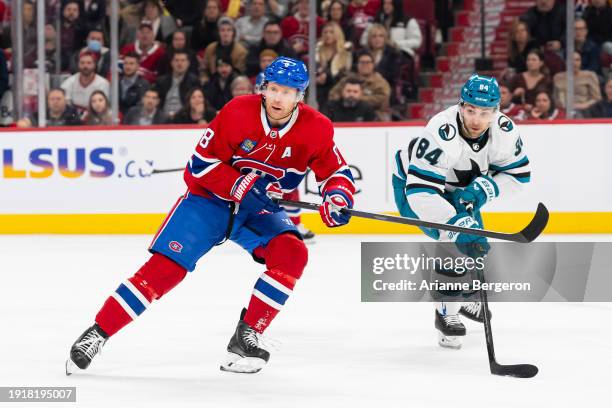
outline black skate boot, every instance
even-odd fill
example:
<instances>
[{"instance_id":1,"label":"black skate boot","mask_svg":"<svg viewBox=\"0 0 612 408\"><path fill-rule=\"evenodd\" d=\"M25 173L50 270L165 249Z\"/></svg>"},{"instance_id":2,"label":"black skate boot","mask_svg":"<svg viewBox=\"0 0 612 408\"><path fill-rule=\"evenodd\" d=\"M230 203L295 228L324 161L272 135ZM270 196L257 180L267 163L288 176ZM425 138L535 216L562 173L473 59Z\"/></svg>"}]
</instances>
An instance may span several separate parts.
<instances>
[{"instance_id":1,"label":"black skate boot","mask_svg":"<svg viewBox=\"0 0 612 408\"><path fill-rule=\"evenodd\" d=\"M483 323L484 320L482 304L479 300L474 302L468 302L461 306L459 313L464 316L471 320L478 322ZM492 317L490 309L488 310L489 320Z\"/></svg>"},{"instance_id":2,"label":"black skate boot","mask_svg":"<svg viewBox=\"0 0 612 408\"><path fill-rule=\"evenodd\" d=\"M438 342L440 346L444 347L457 349L461 348L461 342L460 337L466 335L466 329L460 320L458 314L448 314L443 316L435 309L435 326L438 331L439 337Z\"/></svg>"},{"instance_id":3,"label":"black skate boot","mask_svg":"<svg viewBox=\"0 0 612 408\"><path fill-rule=\"evenodd\" d=\"M240 373L255 373L260 371L270 358L269 352L260 347L260 343L261 335L249 326L243 319L246 313L246 309L243 309L236 329L234 334L231 338L227 347L228 354L225 361L220 367L221 371L226 371Z\"/></svg>"},{"instance_id":4,"label":"black skate boot","mask_svg":"<svg viewBox=\"0 0 612 408\"><path fill-rule=\"evenodd\" d=\"M77 368L83 370L87 369L95 355L99 354L103 345L109 336L96 324L87 329L75 342L71 348L70 353L70 357L66 362L66 375L71 375Z\"/></svg>"}]
</instances>

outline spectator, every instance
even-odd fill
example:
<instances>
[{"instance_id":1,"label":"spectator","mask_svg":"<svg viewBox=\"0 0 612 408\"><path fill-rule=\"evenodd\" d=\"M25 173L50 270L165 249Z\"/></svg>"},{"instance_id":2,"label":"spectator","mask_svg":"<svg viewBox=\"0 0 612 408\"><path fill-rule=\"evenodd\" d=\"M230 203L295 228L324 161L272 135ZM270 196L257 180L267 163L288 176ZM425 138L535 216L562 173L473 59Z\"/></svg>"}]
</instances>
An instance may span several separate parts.
<instances>
[{"instance_id":1,"label":"spectator","mask_svg":"<svg viewBox=\"0 0 612 408\"><path fill-rule=\"evenodd\" d=\"M101 91L94 91L91 95L88 108L84 118L84 124L93 126L104 125L112 125L113 123L109 100L105 94Z\"/></svg>"},{"instance_id":2,"label":"spectator","mask_svg":"<svg viewBox=\"0 0 612 408\"><path fill-rule=\"evenodd\" d=\"M281 26L284 38L285 38L293 49L297 56L301 57L308 53L308 34L310 17L309 14L309 0L297 0L297 12L284 18L281 22ZM316 16L317 34L317 39L321 33L321 29L325 22L320 16Z\"/></svg>"},{"instance_id":3,"label":"spectator","mask_svg":"<svg viewBox=\"0 0 612 408\"><path fill-rule=\"evenodd\" d=\"M399 99L395 91L400 78L400 72L401 66L404 62L400 53L390 42L387 30L383 25L376 23L369 27L367 31L367 37L366 48L374 58L375 64L375 70L381 74L389 84L392 90L391 104L396 104Z\"/></svg>"},{"instance_id":4,"label":"spectator","mask_svg":"<svg viewBox=\"0 0 612 408\"><path fill-rule=\"evenodd\" d=\"M225 57L221 57L217 62L217 72L213 75L208 83L204 87L204 91L208 100L214 109L219 110L232 98L230 85L236 76L233 70L233 67L230 60Z\"/></svg>"},{"instance_id":5,"label":"spectator","mask_svg":"<svg viewBox=\"0 0 612 408\"><path fill-rule=\"evenodd\" d=\"M237 76L231 83L230 88L232 99L238 96L247 95L253 94L253 86L251 82L248 77L244 76Z\"/></svg>"},{"instance_id":6,"label":"spectator","mask_svg":"<svg viewBox=\"0 0 612 408\"><path fill-rule=\"evenodd\" d=\"M35 66L37 57L37 42L36 19L36 15L35 4L28 1L24 1L22 7L22 22L23 28L22 32L23 36L23 63L25 68L32 68Z\"/></svg>"},{"instance_id":7,"label":"spectator","mask_svg":"<svg viewBox=\"0 0 612 408\"><path fill-rule=\"evenodd\" d=\"M218 21L221 17L221 7L220 0L207 0L202 19L194 27L192 34L192 49L197 52L206 48L210 44L219 40L218 29Z\"/></svg>"},{"instance_id":8,"label":"spectator","mask_svg":"<svg viewBox=\"0 0 612 408\"><path fill-rule=\"evenodd\" d=\"M196 76L198 75L198 61L195 55L190 48L187 47L187 33L182 29L178 29L171 35L169 44L167 48L164 56L160 62L160 75L165 75L171 71L171 67L170 62L175 52L180 51L186 52L188 54L190 63L189 66L189 71Z\"/></svg>"},{"instance_id":9,"label":"spectator","mask_svg":"<svg viewBox=\"0 0 612 408\"><path fill-rule=\"evenodd\" d=\"M0 102L4 94L9 88L9 77L7 60L5 54L4 50L0 49Z\"/></svg>"},{"instance_id":10,"label":"spectator","mask_svg":"<svg viewBox=\"0 0 612 408\"><path fill-rule=\"evenodd\" d=\"M88 33L87 38L86 47L82 48L79 53L74 55L71 62L71 72L76 72L78 69L78 56L84 52L89 52L93 54L96 60L96 73L101 76L106 78L109 77L110 67L110 49L104 46L104 35L101 28L94 28Z\"/></svg>"},{"instance_id":11,"label":"spectator","mask_svg":"<svg viewBox=\"0 0 612 408\"><path fill-rule=\"evenodd\" d=\"M106 5L106 0L84 0L79 2L79 11L85 31L90 31L95 28L100 27L103 21L105 15Z\"/></svg>"},{"instance_id":12,"label":"spectator","mask_svg":"<svg viewBox=\"0 0 612 408\"><path fill-rule=\"evenodd\" d=\"M76 109L67 103L65 90L61 88L53 88L48 91L47 98L46 125L49 126L77 126L83 124ZM30 120L31 126L36 126L38 115L36 112Z\"/></svg>"},{"instance_id":13,"label":"spectator","mask_svg":"<svg viewBox=\"0 0 612 408\"><path fill-rule=\"evenodd\" d=\"M200 86L198 77L189 72L189 59L188 54L184 51L176 51L171 61L172 72L159 78L156 83L154 88L158 89L164 115L171 119L181 109L189 91Z\"/></svg>"},{"instance_id":14,"label":"spectator","mask_svg":"<svg viewBox=\"0 0 612 408\"><path fill-rule=\"evenodd\" d=\"M529 30L537 45L547 51L559 52L564 46L566 26L566 13L563 7L556 3L556 0L537 0L535 5L527 10L527 12L519 18L527 23Z\"/></svg>"},{"instance_id":15,"label":"spectator","mask_svg":"<svg viewBox=\"0 0 612 408\"><path fill-rule=\"evenodd\" d=\"M357 54L357 77L362 80L363 97L363 101L370 105L375 112L378 120L386 121L390 119L389 110L389 102L391 93L391 89L387 81L374 68L374 58L370 53L364 50ZM344 77L330 90L329 97L330 101L341 99L343 87L348 78Z\"/></svg>"},{"instance_id":16,"label":"spectator","mask_svg":"<svg viewBox=\"0 0 612 408\"><path fill-rule=\"evenodd\" d=\"M326 10L326 14L325 18L330 22L335 22L342 28L345 38L352 38L351 34L352 30L349 23L349 19L346 13L346 8L345 3L339 0L332 0Z\"/></svg>"},{"instance_id":17,"label":"spectator","mask_svg":"<svg viewBox=\"0 0 612 408\"><path fill-rule=\"evenodd\" d=\"M279 56L276 52L272 50L266 49L261 52L259 62L259 66L260 70L259 74L255 77L251 77L251 81L254 82L254 92L259 94L261 89L260 88L265 76L264 72L267 66L275 59Z\"/></svg>"},{"instance_id":18,"label":"spectator","mask_svg":"<svg viewBox=\"0 0 612 408\"><path fill-rule=\"evenodd\" d=\"M289 12L290 5L293 0L266 0L266 11L267 15L280 19L284 18Z\"/></svg>"},{"instance_id":19,"label":"spectator","mask_svg":"<svg viewBox=\"0 0 612 408\"><path fill-rule=\"evenodd\" d=\"M265 4L264 0L249 0L248 14L238 19L235 24L237 40L247 47L257 45L262 39L264 26L268 20L268 17L264 15L265 9Z\"/></svg>"},{"instance_id":20,"label":"spectator","mask_svg":"<svg viewBox=\"0 0 612 408\"><path fill-rule=\"evenodd\" d=\"M375 22L383 25L386 29L392 42L402 51L413 60L417 51L421 45L422 41L421 30L417 21L413 18L406 18L404 15L403 4L401 0L382 0L381 7L374 19ZM362 37L362 45L367 44L367 35Z\"/></svg>"},{"instance_id":21,"label":"spectator","mask_svg":"<svg viewBox=\"0 0 612 408\"><path fill-rule=\"evenodd\" d=\"M601 95L599 81L595 73L591 71L581 70L581 58L579 52L574 52L574 108L577 110L583 110L589 108L596 103L601 100ZM554 80L554 99L557 106L564 108L566 107L567 79L567 72L562 72L555 75Z\"/></svg>"},{"instance_id":22,"label":"spectator","mask_svg":"<svg viewBox=\"0 0 612 408\"><path fill-rule=\"evenodd\" d=\"M583 17L587 24L588 30L588 37L601 47L606 42L612 42L612 5L609 4L607 0L591 0L590 4L585 10Z\"/></svg>"},{"instance_id":23,"label":"spectator","mask_svg":"<svg viewBox=\"0 0 612 408\"><path fill-rule=\"evenodd\" d=\"M160 103L159 91L150 87L144 94L142 98L142 103L129 109L123 120L123 124L128 125L140 125L144 126L161 124L166 122L166 118L159 107Z\"/></svg>"},{"instance_id":24,"label":"spectator","mask_svg":"<svg viewBox=\"0 0 612 408\"><path fill-rule=\"evenodd\" d=\"M581 112L583 117L590 118L612 118L612 78L609 78L605 84L604 91L604 95L603 99L585 110Z\"/></svg>"},{"instance_id":25,"label":"spectator","mask_svg":"<svg viewBox=\"0 0 612 408\"><path fill-rule=\"evenodd\" d=\"M588 28L585 20L580 18L576 19L574 24L575 30L575 49L581 56L582 64L581 69L592 71L598 74L601 74L600 58L600 49L598 45L587 37L588 35ZM610 23L612 26L612 19Z\"/></svg>"},{"instance_id":26,"label":"spectator","mask_svg":"<svg viewBox=\"0 0 612 408\"><path fill-rule=\"evenodd\" d=\"M552 99L550 95L547 91L541 91L536 94L534 106L529 112L528 119L537 120L550 120L561 119L565 118L565 113L563 110L556 108L555 104Z\"/></svg>"},{"instance_id":27,"label":"spectator","mask_svg":"<svg viewBox=\"0 0 612 408\"><path fill-rule=\"evenodd\" d=\"M267 49L275 51L277 55L285 56L292 58L296 57L295 53L284 38L283 39L280 23L276 21L269 21L264 25L263 32L263 37L259 43L259 44L250 46L248 52L246 59L246 75L253 78L260 70L259 60L261 52Z\"/></svg>"},{"instance_id":28,"label":"spectator","mask_svg":"<svg viewBox=\"0 0 612 408\"><path fill-rule=\"evenodd\" d=\"M197 124L205 126L215 117L215 113L207 109L206 103L203 91L199 88L193 88L187 95L186 102L179 112L172 118L172 123L181 124Z\"/></svg>"},{"instance_id":29,"label":"spectator","mask_svg":"<svg viewBox=\"0 0 612 408\"><path fill-rule=\"evenodd\" d=\"M56 70L56 68L61 69L61 56L60 57L60 66L57 68L57 59L56 57L58 53L56 46L57 33L54 26L50 24L46 24L44 30L45 44L44 42L45 56L45 66L46 72L53 74ZM34 62L38 68L38 61ZM76 67L75 69L72 71L76 71Z\"/></svg>"},{"instance_id":30,"label":"spectator","mask_svg":"<svg viewBox=\"0 0 612 408\"><path fill-rule=\"evenodd\" d=\"M197 22L200 16L202 16L205 0L165 0L164 4L167 9L174 17L178 26L181 27L193 27Z\"/></svg>"},{"instance_id":31,"label":"spectator","mask_svg":"<svg viewBox=\"0 0 612 408\"><path fill-rule=\"evenodd\" d=\"M546 67L544 64L542 53L538 50L534 49L528 52L526 63L527 70L515 76L512 82L511 88L513 92L513 101L523 105L528 105L524 107L529 110L534 103L536 94L542 90L550 91L551 85L551 81Z\"/></svg>"},{"instance_id":32,"label":"spectator","mask_svg":"<svg viewBox=\"0 0 612 408\"><path fill-rule=\"evenodd\" d=\"M320 109L324 108L329 91L338 81L342 77L350 71L352 66L352 56L347 47L350 48L351 44L345 41L344 34L340 26L334 22L327 22L323 28L322 33L321 40L317 43L316 58L318 68L316 77L317 91L317 97Z\"/></svg>"},{"instance_id":33,"label":"spectator","mask_svg":"<svg viewBox=\"0 0 612 408\"><path fill-rule=\"evenodd\" d=\"M364 31L369 24L373 22L374 18L380 7L380 0L351 0L348 5L347 10L347 15L349 19L349 23L352 28L351 37L347 38L356 46L360 46L360 39Z\"/></svg>"},{"instance_id":34,"label":"spectator","mask_svg":"<svg viewBox=\"0 0 612 408\"><path fill-rule=\"evenodd\" d=\"M150 21L153 28L154 38L157 41L162 42L166 42L169 38L177 29L177 25L173 17L169 15L164 15L162 7L158 0L145 0L142 5L142 20Z\"/></svg>"},{"instance_id":35,"label":"spectator","mask_svg":"<svg viewBox=\"0 0 612 408\"><path fill-rule=\"evenodd\" d=\"M144 79L151 83L156 81L160 67L160 64L165 53L165 50L162 44L154 40L154 33L152 23L148 21L144 20L140 23L137 34L137 38L135 42L127 45L122 48L120 53L122 56L135 51L140 60L140 73Z\"/></svg>"},{"instance_id":36,"label":"spectator","mask_svg":"<svg viewBox=\"0 0 612 408\"><path fill-rule=\"evenodd\" d=\"M512 101L512 94L508 85L500 83L499 85L500 93L500 112L512 119L516 119L518 120L525 119L526 114L524 110L522 105L516 104Z\"/></svg>"},{"instance_id":37,"label":"spectator","mask_svg":"<svg viewBox=\"0 0 612 408\"><path fill-rule=\"evenodd\" d=\"M349 76L343 83L340 99L330 102L326 110L326 115L334 122L369 122L377 120L372 109L363 99L362 81L358 78L354 76Z\"/></svg>"},{"instance_id":38,"label":"spectator","mask_svg":"<svg viewBox=\"0 0 612 408\"><path fill-rule=\"evenodd\" d=\"M92 53L86 51L80 54L78 68L78 72L69 77L61 84L61 88L64 89L67 101L75 106L79 112L84 112L88 107L91 94L98 89L108 95L109 93L110 85L108 81L95 73L96 62L95 57Z\"/></svg>"},{"instance_id":39,"label":"spectator","mask_svg":"<svg viewBox=\"0 0 612 408\"><path fill-rule=\"evenodd\" d=\"M67 1L63 7L61 27L60 35L61 39L62 61L62 70L64 71L68 70L72 56L76 53L84 46L85 38L87 32L85 27L80 20L80 7L78 1ZM34 38L34 45L36 42Z\"/></svg>"},{"instance_id":40,"label":"spectator","mask_svg":"<svg viewBox=\"0 0 612 408\"><path fill-rule=\"evenodd\" d=\"M119 100L120 112L124 114L131 108L140 102L147 89L149 89L150 85L145 79L140 76L139 72L139 58L137 54L133 52L123 56L123 71L119 79Z\"/></svg>"},{"instance_id":41,"label":"spectator","mask_svg":"<svg viewBox=\"0 0 612 408\"><path fill-rule=\"evenodd\" d=\"M517 73L522 73L527 70L526 61L528 52L537 47L536 43L530 36L528 25L523 21L517 19L513 23L508 38L508 67L514 70L509 77L510 80Z\"/></svg>"},{"instance_id":42,"label":"spectator","mask_svg":"<svg viewBox=\"0 0 612 408\"><path fill-rule=\"evenodd\" d=\"M205 50L203 64L205 80L217 72L216 62L221 58L230 61L234 69L241 73L245 72L247 51L243 45L235 41L236 33L234 25L231 19L225 17L220 19L218 23L219 27L219 41L211 43Z\"/></svg>"}]
</instances>

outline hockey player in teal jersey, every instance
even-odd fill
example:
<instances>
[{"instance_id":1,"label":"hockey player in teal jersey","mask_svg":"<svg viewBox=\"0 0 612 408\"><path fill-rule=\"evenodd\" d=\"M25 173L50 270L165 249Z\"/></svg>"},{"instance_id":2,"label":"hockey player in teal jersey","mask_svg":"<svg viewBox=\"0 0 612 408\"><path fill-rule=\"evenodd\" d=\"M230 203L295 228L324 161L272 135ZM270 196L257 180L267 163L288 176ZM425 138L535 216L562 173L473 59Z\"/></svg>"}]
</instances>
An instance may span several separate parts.
<instances>
[{"instance_id":1,"label":"hockey player in teal jersey","mask_svg":"<svg viewBox=\"0 0 612 408\"><path fill-rule=\"evenodd\" d=\"M530 166L519 132L513 121L499 111L500 95L499 87L495 78L473 74L461 89L459 103L435 115L428 123L420 136L409 141L407 148L397 151L395 157L395 170L392 178L396 204L402 216L472 228L483 228L480 209L493 200L505 200L523 188L530 180ZM481 302L469 302L463 305L457 302L436 302L435 326L439 333L439 344L444 347L459 348L466 330L458 314L482 322ZM454 242L461 253L474 258L485 255L490 248L486 238L462 233L422 228L428 236L441 242Z\"/></svg>"}]
</instances>

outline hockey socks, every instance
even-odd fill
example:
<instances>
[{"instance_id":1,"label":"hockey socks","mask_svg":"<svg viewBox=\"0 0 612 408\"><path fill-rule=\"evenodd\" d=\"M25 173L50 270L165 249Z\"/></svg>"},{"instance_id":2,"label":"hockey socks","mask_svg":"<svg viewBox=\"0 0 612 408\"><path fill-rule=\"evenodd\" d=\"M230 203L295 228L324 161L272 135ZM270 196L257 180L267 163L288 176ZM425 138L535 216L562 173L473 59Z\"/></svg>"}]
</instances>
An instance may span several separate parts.
<instances>
[{"instance_id":1,"label":"hockey socks","mask_svg":"<svg viewBox=\"0 0 612 408\"><path fill-rule=\"evenodd\" d=\"M146 310L154 299L158 299L177 285L186 276L186 270L163 255L154 254L146 264L133 276L122 283L118 287L105 302L96 317L95 321L108 336L112 336Z\"/></svg>"},{"instance_id":2,"label":"hockey socks","mask_svg":"<svg viewBox=\"0 0 612 408\"><path fill-rule=\"evenodd\" d=\"M296 283L302 274L308 259L307 250L303 242L294 235L285 233L278 236L271 240L261 253L266 262L268 270L263 273L255 285L244 320L247 324L259 333L263 333L281 309L291 294Z\"/></svg>"}]
</instances>

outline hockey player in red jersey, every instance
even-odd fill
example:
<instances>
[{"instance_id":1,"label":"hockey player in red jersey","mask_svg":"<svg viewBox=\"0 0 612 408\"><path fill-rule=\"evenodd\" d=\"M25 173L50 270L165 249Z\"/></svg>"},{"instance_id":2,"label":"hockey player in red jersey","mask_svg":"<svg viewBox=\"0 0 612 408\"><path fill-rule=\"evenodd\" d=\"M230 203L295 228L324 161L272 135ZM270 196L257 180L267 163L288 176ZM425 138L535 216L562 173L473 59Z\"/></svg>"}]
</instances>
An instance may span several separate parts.
<instances>
[{"instance_id":1,"label":"hockey player in red jersey","mask_svg":"<svg viewBox=\"0 0 612 408\"><path fill-rule=\"evenodd\" d=\"M261 335L280 310L292 292L307 263L307 250L296 227L274 199L296 189L309 167L314 172L323 201L320 207L320 215L327 226L334 227L346 224L351 216L340 212L344 208L352 208L355 189L351 173L333 140L333 126L326 117L301 102L308 84L308 74L303 62L280 56L266 69L262 94L237 97L227 104L205 130L185 170L184 177L189 190L177 202L158 231L149 249L153 255L136 274L124 281L106 301L96 316L94 325L86 330L73 344L66 366L67 375L77 368L86 369L108 338L145 311L148 306L173 288L196 266L196 262L214 246L228 239L237 243L252 254L253 258L267 267L256 283L247 308L243 310L236 329L229 342L227 359L221 366L221 370L239 372L258 372L267 362L270 355L260 344Z\"/></svg>"}]
</instances>

